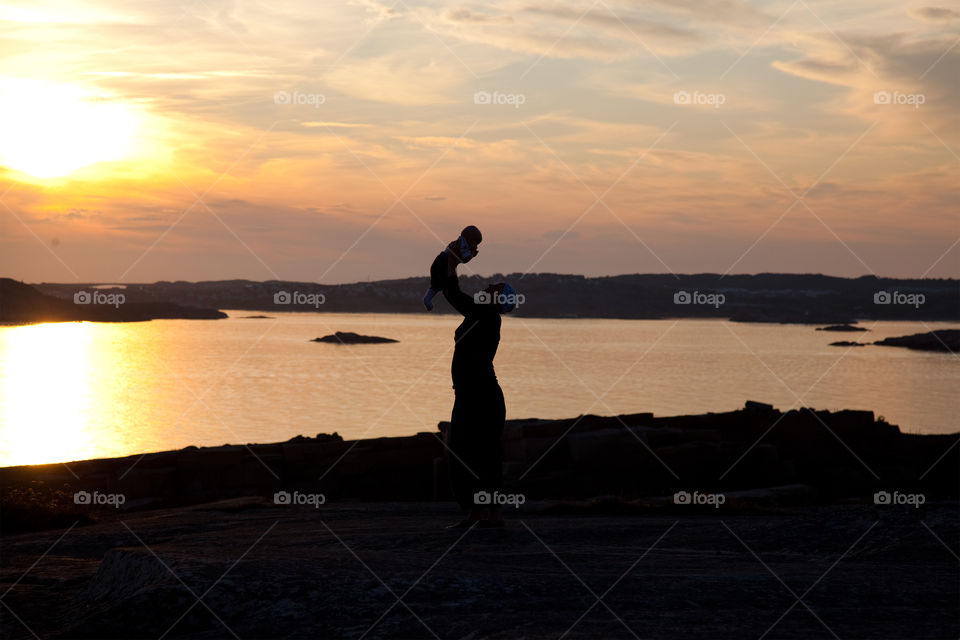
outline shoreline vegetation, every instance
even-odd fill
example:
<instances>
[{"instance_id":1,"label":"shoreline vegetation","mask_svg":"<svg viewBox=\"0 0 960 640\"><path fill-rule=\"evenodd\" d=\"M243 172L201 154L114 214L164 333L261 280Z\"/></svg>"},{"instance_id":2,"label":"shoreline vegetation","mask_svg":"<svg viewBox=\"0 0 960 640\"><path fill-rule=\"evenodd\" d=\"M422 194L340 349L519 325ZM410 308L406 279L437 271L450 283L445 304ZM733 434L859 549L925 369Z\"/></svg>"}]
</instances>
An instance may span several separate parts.
<instances>
[{"instance_id":1,"label":"shoreline vegetation","mask_svg":"<svg viewBox=\"0 0 960 640\"><path fill-rule=\"evenodd\" d=\"M762 506L766 508L869 502L878 491L897 489L925 494L927 500L957 499L958 454L946 455L960 434L928 435L906 434L869 411L822 411L806 408L783 412L763 403L747 402L743 409L731 412L661 417L643 413L605 417L588 415L562 420L508 420L503 438L505 492L524 495L527 500L611 500L627 511L644 506L675 510L672 498L678 491L724 493L728 507ZM0 468L0 494L5 512L0 527L3 534L66 526L74 522L90 524L134 511L186 506L239 497L259 496L267 500L281 491L325 495L328 502L450 501L444 438L448 424L442 421L434 433L344 441L337 433L295 437L280 443L197 447L122 457ZM124 496L122 505L77 504L76 493Z\"/></svg>"},{"instance_id":2,"label":"shoreline vegetation","mask_svg":"<svg viewBox=\"0 0 960 640\"><path fill-rule=\"evenodd\" d=\"M870 277L844 278L812 274L771 274L739 275L697 274L639 274L599 277L545 273L529 274L516 273L461 277L464 291L479 290L493 280L512 281L525 300L512 314L525 317L640 319L688 318L722 318L737 322L761 322L829 325L855 325L858 320L960 321L960 303L957 298L960 279L903 279ZM26 306L19 316L29 316L31 303L41 312L57 299L74 308L74 295L96 291L100 296L123 294L125 302L118 310L108 305L90 305L74 314L96 314L99 320L123 319L131 314L123 308L138 305L177 305L180 309L166 308L166 314L152 317L222 317L216 309L356 313L425 313L421 300L426 279L412 278L332 285L307 282L230 280L201 282L163 281L148 284L46 283L27 285L8 279L0 279L0 322L9 322L13 311ZM25 288L53 299L42 304L8 292ZM453 313L448 303L439 296L434 313Z\"/></svg>"}]
</instances>

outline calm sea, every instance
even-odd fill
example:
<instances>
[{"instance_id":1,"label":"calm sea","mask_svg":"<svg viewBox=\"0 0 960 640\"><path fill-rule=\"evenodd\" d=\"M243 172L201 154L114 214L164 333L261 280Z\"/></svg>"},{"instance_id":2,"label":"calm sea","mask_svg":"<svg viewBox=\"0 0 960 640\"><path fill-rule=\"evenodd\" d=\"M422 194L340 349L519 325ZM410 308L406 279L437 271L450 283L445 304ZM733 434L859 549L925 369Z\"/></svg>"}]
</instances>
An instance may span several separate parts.
<instances>
[{"instance_id":1,"label":"calm sea","mask_svg":"<svg viewBox=\"0 0 960 640\"><path fill-rule=\"evenodd\" d=\"M0 327L0 466L124 455L196 445L283 441L297 435L338 432L346 439L429 432L449 416L453 400L449 371L456 317L435 315L331 314L279 313L268 319L244 319L255 312L231 311L229 319L213 321L167 320L128 324L66 323ZM910 433L960 432L960 357L873 346L852 349L827 346L832 340L873 340L955 326L943 323L865 322L871 333L846 334L818 332L809 326L731 323L717 320L643 320L529 319L506 317L496 367L506 398L508 418L566 418L584 413L611 414L649 411L669 415L734 410L750 399L771 403L783 410L802 405L822 409L869 409ZM308 342L338 330L398 338L397 344L343 346Z\"/></svg>"}]
</instances>

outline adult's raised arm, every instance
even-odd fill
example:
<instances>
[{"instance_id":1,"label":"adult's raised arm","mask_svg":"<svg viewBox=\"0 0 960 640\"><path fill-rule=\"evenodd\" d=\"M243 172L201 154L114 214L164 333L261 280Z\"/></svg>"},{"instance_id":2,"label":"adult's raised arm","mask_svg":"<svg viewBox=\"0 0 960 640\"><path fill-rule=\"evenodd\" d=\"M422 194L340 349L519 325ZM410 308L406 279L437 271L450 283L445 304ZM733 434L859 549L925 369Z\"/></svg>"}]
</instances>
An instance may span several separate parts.
<instances>
[{"instance_id":1,"label":"adult's raised arm","mask_svg":"<svg viewBox=\"0 0 960 640\"><path fill-rule=\"evenodd\" d=\"M454 267L452 275L448 275L444 287L443 291L445 299L459 312L466 317L472 316L476 311L476 304L472 296L466 294L460 289L457 275Z\"/></svg>"}]
</instances>

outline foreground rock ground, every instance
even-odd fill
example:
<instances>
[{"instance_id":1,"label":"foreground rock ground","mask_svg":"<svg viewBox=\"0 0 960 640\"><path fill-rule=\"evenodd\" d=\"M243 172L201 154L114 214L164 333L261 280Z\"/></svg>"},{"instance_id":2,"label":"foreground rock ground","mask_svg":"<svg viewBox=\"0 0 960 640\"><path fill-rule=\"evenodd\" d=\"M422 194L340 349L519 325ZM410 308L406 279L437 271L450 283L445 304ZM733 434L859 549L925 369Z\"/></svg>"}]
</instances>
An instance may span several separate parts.
<instances>
[{"instance_id":1,"label":"foreground rock ground","mask_svg":"<svg viewBox=\"0 0 960 640\"><path fill-rule=\"evenodd\" d=\"M689 416L627 415L508 421L504 435L505 494L524 498L504 529L444 530L460 516L450 498L443 436L447 426L412 436L346 441L334 434L274 443L184 449L119 458L0 468L0 638L762 638L958 638L960 610L960 434L910 435L868 411L780 410L749 401L742 410Z\"/></svg>"},{"instance_id":2,"label":"foreground rock ground","mask_svg":"<svg viewBox=\"0 0 960 640\"><path fill-rule=\"evenodd\" d=\"M187 507L105 515L98 524L5 536L0 564L2 637L7 638L658 638L956 638L959 632L960 564L957 554L960 515L955 501L929 502L918 508L897 505L845 504L789 508L699 507L635 502L527 503L512 512L506 529L443 530L458 514L450 504L330 502L316 507L279 505L258 496Z\"/></svg>"}]
</instances>

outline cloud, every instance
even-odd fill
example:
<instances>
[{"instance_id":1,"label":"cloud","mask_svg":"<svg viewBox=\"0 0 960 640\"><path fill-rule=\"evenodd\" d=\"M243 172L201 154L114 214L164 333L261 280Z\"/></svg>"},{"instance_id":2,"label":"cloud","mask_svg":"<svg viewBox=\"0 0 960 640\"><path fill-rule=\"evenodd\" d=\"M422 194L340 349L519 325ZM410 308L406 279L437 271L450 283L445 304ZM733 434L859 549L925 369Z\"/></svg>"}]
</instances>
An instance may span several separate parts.
<instances>
[{"instance_id":1,"label":"cloud","mask_svg":"<svg viewBox=\"0 0 960 640\"><path fill-rule=\"evenodd\" d=\"M834 112L853 114L867 120L881 120L891 125L887 129L913 132L924 131L919 119L934 127L952 130L960 129L960 85L956 80L956 71L960 66L960 47L955 47L956 39L935 34L924 37L913 34L895 33L891 34L841 34L842 42L825 35L821 38L808 38L804 43L807 56L793 61L774 62L774 67L792 75L845 87L849 91L832 106ZM922 105L917 108L895 104L876 104L875 95L877 91L922 97Z\"/></svg>"},{"instance_id":2,"label":"cloud","mask_svg":"<svg viewBox=\"0 0 960 640\"><path fill-rule=\"evenodd\" d=\"M699 0L653 0L663 11L681 13L707 24L713 24L722 25L739 29L751 30L757 27L765 27L775 22L775 17L766 14L751 3L738 0L713 0L706 2Z\"/></svg>"},{"instance_id":3,"label":"cloud","mask_svg":"<svg viewBox=\"0 0 960 640\"><path fill-rule=\"evenodd\" d=\"M450 56L443 56L435 52L421 56L411 52L402 52L364 59L346 61L323 76L327 85L347 96L364 100L409 106L419 106L455 103L457 99L453 90L464 83L469 78L467 71Z\"/></svg>"},{"instance_id":4,"label":"cloud","mask_svg":"<svg viewBox=\"0 0 960 640\"><path fill-rule=\"evenodd\" d=\"M960 17L960 12L950 9L942 7L924 7L916 9L911 9L908 14L917 19L930 22L949 22Z\"/></svg>"},{"instance_id":5,"label":"cloud","mask_svg":"<svg viewBox=\"0 0 960 640\"><path fill-rule=\"evenodd\" d=\"M469 22L492 23L509 23L514 21L512 15L502 14L498 15L482 14L476 13L468 9L462 8L461 9L451 10L447 12L446 17L449 20L455 22Z\"/></svg>"},{"instance_id":6,"label":"cloud","mask_svg":"<svg viewBox=\"0 0 960 640\"><path fill-rule=\"evenodd\" d=\"M476 148L481 145L477 140L466 137L434 136L395 136L395 138L409 144L410 146L436 148Z\"/></svg>"},{"instance_id":7,"label":"cloud","mask_svg":"<svg viewBox=\"0 0 960 640\"><path fill-rule=\"evenodd\" d=\"M621 15L611 10L592 9L585 12L576 8L555 5L548 7L528 6L523 11L538 18L553 18L574 28L582 25L595 27L607 35L624 38L645 36L664 41L677 41L691 43L703 40L703 36L695 31L686 27L672 24L666 21L645 18L625 12Z\"/></svg>"},{"instance_id":8,"label":"cloud","mask_svg":"<svg viewBox=\"0 0 960 640\"><path fill-rule=\"evenodd\" d=\"M418 11L418 19L444 38L453 37L465 42L484 44L505 51L559 59L582 59L608 62L650 56L651 52L661 56L690 56L710 49L742 47L742 42L731 42L729 34L751 33L772 24L775 19L750 3L739 0L719 0L715 2L702 2L698 0L659 0L643 5L627 1L611 1L592 5L556 2L531 3L508 0L486 5L489 12L479 13L466 7L439 12L424 8Z\"/></svg>"},{"instance_id":9,"label":"cloud","mask_svg":"<svg viewBox=\"0 0 960 640\"><path fill-rule=\"evenodd\" d=\"M334 122L312 121L305 121L300 123L301 126L311 128L317 127L328 128L368 128L372 126L370 123L356 123Z\"/></svg>"}]
</instances>

